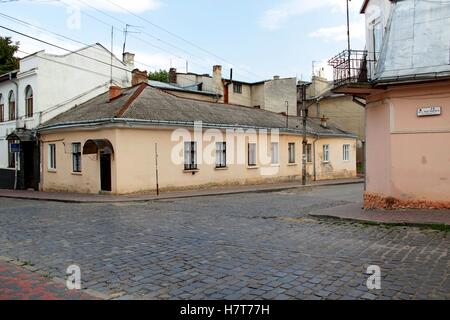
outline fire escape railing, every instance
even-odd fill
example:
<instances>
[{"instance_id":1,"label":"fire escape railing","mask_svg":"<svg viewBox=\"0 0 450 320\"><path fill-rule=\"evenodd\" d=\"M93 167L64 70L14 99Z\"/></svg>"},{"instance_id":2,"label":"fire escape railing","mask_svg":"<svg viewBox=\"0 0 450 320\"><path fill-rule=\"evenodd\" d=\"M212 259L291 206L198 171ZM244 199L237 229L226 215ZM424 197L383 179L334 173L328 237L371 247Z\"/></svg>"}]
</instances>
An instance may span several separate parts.
<instances>
[{"instance_id":1,"label":"fire escape railing","mask_svg":"<svg viewBox=\"0 0 450 320\"><path fill-rule=\"evenodd\" d=\"M363 50L345 50L328 61L328 64L333 67L333 75L334 87L338 87L353 84L364 84L369 82L372 75L372 70L374 69L375 61L374 59L370 59L367 51Z\"/></svg>"}]
</instances>

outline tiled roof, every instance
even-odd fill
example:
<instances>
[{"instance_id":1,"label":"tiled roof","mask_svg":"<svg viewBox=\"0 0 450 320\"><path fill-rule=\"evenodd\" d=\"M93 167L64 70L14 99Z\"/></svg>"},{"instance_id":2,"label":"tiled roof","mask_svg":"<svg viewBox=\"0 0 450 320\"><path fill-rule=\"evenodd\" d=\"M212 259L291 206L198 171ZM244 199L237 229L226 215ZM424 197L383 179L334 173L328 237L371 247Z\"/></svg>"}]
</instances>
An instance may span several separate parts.
<instances>
[{"instance_id":1,"label":"tiled roof","mask_svg":"<svg viewBox=\"0 0 450 320\"><path fill-rule=\"evenodd\" d=\"M167 122L189 125L197 121L202 121L204 125L217 126L249 127L275 129L286 129L286 116L268 111L259 109L227 104L208 102L178 97L159 89L154 88L146 84L142 84L124 90L121 96L109 102L109 93L105 93L96 97L91 100L55 117L40 126L40 130L53 128L63 125L82 125L88 122L125 119L129 121L152 121L152 123ZM341 135L355 137L353 135L330 125L326 128L322 127L319 122L309 119L307 125L307 132L326 136ZM291 116L288 121L290 130L301 132L302 128L302 118Z\"/></svg>"}]
</instances>

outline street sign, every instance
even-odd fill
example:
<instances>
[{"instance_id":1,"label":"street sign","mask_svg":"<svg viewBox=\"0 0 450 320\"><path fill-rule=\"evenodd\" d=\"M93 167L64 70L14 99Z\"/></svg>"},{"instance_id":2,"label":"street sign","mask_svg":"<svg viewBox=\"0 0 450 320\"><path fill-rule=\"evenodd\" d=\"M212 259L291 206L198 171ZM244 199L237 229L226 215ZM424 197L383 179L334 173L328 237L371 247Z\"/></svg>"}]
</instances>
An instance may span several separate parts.
<instances>
[{"instance_id":1,"label":"street sign","mask_svg":"<svg viewBox=\"0 0 450 320\"><path fill-rule=\"evenodd\" d=\"M20 151L20 143L13 143L11 144L10 145L10 152L13 153L19 153Z\"/></svg>"},{"instance_id":2,"label":"street sign","mask_svg":"<svg viewBox=\"0 0 450 320\"><path fill-rule=\"evenodd\" d=\"M419 117L430 116L441 115L441 107L438 107L435 106L431 107L419 108L417 111L417 116Z\"/></svg>"}]
</instances>

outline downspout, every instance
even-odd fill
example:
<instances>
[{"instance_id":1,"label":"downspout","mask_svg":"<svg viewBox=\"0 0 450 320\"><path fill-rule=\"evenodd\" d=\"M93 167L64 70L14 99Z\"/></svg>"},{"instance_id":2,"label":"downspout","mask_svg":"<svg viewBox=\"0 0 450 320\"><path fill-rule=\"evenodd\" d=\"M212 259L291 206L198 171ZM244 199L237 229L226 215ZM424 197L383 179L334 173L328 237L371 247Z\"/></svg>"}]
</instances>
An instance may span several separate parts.
<instances>
[{"instance_id":1,"label":"downspout","mask_svg":"<svg viewBox=\"0 0 450 320\"><path fill-rule=\"evenodd\" d=\"M19 117L19 87L17 82L13 80L11 72L9 75L9 79L14 85L15 83L16 88L15 92L16 92L15 105L15 109L16 117L15 115L16 121L16 128L17 130L17 126ZM14 186L14 190L17 190L18 178L18 167L20 163L19 164L18 158L20 158L20 154L19 152L19 157L15 156L15 171Z\"/></svg>"},{"instance_id":2,"label":"downspout","mask_svg":"<svg viewBox=\"0 0 450 320\"><path fill-rule=\"evenodd\" d=\"M314 181L317 181L317 177L316 164L316 143L319 139L319 135L317 135L317 137L313 142L313 169Z\"/></svg>"}]
</instances>

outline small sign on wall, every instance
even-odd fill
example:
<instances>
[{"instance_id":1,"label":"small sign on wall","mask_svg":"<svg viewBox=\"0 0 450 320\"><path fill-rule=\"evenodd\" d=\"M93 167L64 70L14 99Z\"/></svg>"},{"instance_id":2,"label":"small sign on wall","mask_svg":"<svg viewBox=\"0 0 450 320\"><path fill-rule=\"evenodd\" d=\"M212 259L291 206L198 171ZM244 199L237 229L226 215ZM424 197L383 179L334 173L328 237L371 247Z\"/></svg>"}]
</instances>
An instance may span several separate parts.
<instances>
[{"instance_id":1,"label":"small sign on wall","mask_svg":"<svg viewBox=\"0 0 450 320\"><path fill-rule=\"evenodd\" d=\"M417 116L419 117L432 116L441 115L441 107L433 106L434 107L429 107L421 108L417 109Z\"/></svg>"},{"instance_id":2,"label":"small sign on wall","mask_svg":"<svg viewBox=\"0 0 450 320\"><path fill-rule=\"evenodd\" d=\"M20 151L20 144L18 143L11 143L10 146L10 152L13 153L19 153Z\"/></svg>"}]
</instances>

